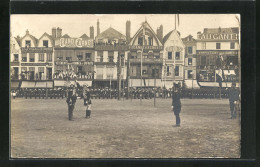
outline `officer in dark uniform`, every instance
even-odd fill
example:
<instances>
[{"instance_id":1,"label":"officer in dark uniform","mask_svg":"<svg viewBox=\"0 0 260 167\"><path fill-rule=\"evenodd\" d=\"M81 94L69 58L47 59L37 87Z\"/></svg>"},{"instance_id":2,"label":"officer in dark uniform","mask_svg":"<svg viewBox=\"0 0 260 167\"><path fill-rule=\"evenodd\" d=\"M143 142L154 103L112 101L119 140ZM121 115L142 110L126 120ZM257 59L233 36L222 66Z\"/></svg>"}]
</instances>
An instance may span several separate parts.
<instances>
[{"instance_id":1,"label":"officer in dark uniform","mask_svg":"<svg viewBox=\"0 0 260 167\"><path fill-rule=\"evenodd\" d=\"M180 117L179 115L181 111L181 102L180 100L181 96L180 92L180 88L178 84L174 84L174 86L172 94L172 107L174 114L176 118L176 123L175 127L179 127L180 125Z\"/></svg>"},{"instance_id":2,"label":"officer in dark uniform","mask_svg":"<svg viewBox=\"0 0 260 167\"><path fill-rule=\"evenodd\" d=\"M69 120L73 120L73 112L77 97L76 96L74 91L70 90L68 93L68 97L66 101L68 105L68 114Z\"/></svg>"},{"instance_id":3,"label":"officer in dark uniform","mask_svg":"<svg viewBox=\"0 0 260 167\"><path fill-rule=\"evenodd\" d=\"M235 110L235 104L238 102L239 98L239 94L240 94L238 89L236 87L236 83L233 82L231 87L229 91L229 99L230 107L231 115L231 119L235 119L237 115L236 111Z\"/></svg>"}]
</instances>

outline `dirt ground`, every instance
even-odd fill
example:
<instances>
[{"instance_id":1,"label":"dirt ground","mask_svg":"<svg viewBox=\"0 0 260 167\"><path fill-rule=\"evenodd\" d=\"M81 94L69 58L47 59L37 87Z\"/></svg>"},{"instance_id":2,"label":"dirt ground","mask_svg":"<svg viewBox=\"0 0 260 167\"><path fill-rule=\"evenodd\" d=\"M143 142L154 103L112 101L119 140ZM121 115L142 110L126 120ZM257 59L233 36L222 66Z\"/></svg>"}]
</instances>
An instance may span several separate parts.
<instances>
[{"instance_id":1,"label":"dirt ground","mask_svg":"<svg viewBox=\"0 0 260 167\"><path fill-rule=\"evenodd\" d=\"M50 99L46 100L32 99L20 99L11 100L11 157L14 158L207 158L211 157L228 158L240 158L240 125L238 120L230 119L229 105L227 99L182 99L181 123L181 127L172 127L175 123L175 117L170 107L171 103L171 99L157 99L155 108L153 100L142 100L142 106L139 99L121 101L105 99L93 99L91 119L86 119L83 104L83 100L79 99L76 104L74 112L74 121L69 121L67 107L65 99Z\"/></svg>"}]
</instances>

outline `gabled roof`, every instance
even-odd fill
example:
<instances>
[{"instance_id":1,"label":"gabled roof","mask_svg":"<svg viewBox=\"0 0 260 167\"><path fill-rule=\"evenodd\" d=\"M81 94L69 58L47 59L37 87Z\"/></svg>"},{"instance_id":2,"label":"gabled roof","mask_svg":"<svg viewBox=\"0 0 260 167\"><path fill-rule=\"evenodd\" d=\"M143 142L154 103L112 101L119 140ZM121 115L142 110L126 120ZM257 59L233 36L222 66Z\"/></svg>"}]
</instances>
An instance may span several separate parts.
<instances>
[{"instance_id":1,"label":"gabled roof","mask_svg":"<svg viewBox=\"0 0 260 167\"><path fill-rule=\"evenodd\" d=\"M19 45L20 47L20 39L22 38L15 37L14 38Z\"/></svg>"},{"instance_id":2,"label":"gabled roof","mask_svg":"<svg viewBox=\"0 0 260 167\"><path fill-rule=\"evenodd\" d=\"M141 26L134 36L132 37L130 41L130 45L133 45L134 40L135 42L136 36L141 32L139 31L143 31L143 26L144 26L149 30L150 30L152 34L156 39L157 40L159 45L162 45L162 43L158 37L157 36L157 35L148 23L146 20L145 22L143 22Z\"/></svg>"},{"instance_id":3,"label":"gabled roof","mask_svg":"<svg viewBox=\"0 0 260 167\"><path fill-rule=\"evenodd\" d=\"M61 37L63 38L69 38L71 37L67 34L66 34Z\"/></svg>"},{"instance_id":4,"label":"gabled roof","mask_svg":"<svg viewBox=\"0 0 260 167\"><path fill-rule=\"evenodd\" d=\"M177 30L173 30L171 31L164 36L163 40L163 44L167 41L171 34ZM180 33L181 32L177 31L179 37L180 39Z\"/></svg>"},{"instance_id":5,"label":"gabled roof","mask_svg":"<svg viewBox=\"0 0 260 167\"><path fill-rule=\"evenodd\" d=\"M46 36L50 39L53 46L54 46L54 40L52 36L45 32L39 39L39 41L45 36Z\"/></svg>"},{"instance_id":6,"label":"gabled roof","mask_svg":"<svg viewBox=\"0 0 260 167\"><path fill-rule=\"evenodd\" d=\"M218 27L220 28L204 28L204 32L202 33L223 33L228 34L235 33L239 33L239 28L237 27L228 28L224 28Z\"/></svg>"},{"instance_id":7,"label":"gabled roof","mask_svg":"<svg viewBox=\"0 0 260 167\"><path fill-rule=\"evenodd\" d=\"M195 42L196 41L193 37L192 35L188 35L187 37L183 38L182 39L183 42Z\"/></svg>"},{"instance_id":8,"label":"gabled roof","mask_svg":"<svg viewBox=\"0 0 260 167\"><path fill-rule=\"evenodd\" d=\"M26 36L30 36L28 37L32 38L33 41L36 47L38 44L38 39L32 35L30 33L29 35L29 30L27 35L27 33L19 40L22 41Z\"/></svg>"},{"instance_id":9,"label":"gabled roof","mask_svg":"<svg viewBox=\"0 0 260 167\"><path fill-rule=\"evenodd\" d=\"M84 38L89 39L89 38L85 33L79 38Z\"/></svg>"},{"instance_id":10,"label":"gabled roof","mask_svg":"<svg viewBox=\"0 0 260 167\"><path fill-rule=\"evenodd\" d=\"M126 39L126 36L121 33L113 28L111 27L101 33L97 36L96 35L96 39L106 39L110 40L117 39Z\"/></svg>"}]
</instances>

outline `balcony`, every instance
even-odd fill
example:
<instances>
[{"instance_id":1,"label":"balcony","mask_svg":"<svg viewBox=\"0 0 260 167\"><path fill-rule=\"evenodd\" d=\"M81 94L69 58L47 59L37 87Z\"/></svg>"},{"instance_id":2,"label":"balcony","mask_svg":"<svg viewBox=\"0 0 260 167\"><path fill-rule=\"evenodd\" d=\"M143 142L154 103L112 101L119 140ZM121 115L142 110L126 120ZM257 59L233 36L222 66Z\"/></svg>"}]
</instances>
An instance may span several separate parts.
<instances>
[{"instance_id":1,"label":"balcony","mask_svg":"<svg viewBox=\"0 0 260 167\"><path fill-rule=\"evenodd\" d=\"M143 58L142 61L142 63L147 64L162 64L163 63L163 59L159 58L160 59L156 59L152 58L154 59L148 58ZM134 59L130 59L130 63L141 63L141 59L140 58L136 58Z\"/></svg>"}]
</instances>

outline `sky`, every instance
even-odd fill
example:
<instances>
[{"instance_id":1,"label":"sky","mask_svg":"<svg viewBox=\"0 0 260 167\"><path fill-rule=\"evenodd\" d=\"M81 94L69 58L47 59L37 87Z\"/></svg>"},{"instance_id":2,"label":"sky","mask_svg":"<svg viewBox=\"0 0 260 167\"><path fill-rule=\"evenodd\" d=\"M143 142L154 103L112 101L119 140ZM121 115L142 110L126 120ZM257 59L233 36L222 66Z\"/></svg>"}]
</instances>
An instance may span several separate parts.
<instances>
[{"instance_id":1,"label":"sky","mask_svg":"<svg viewBox=\"0 0 260 167\"><path fill-rule=\"evenodd\" d=\"M95 37L97 30L97 21L99 18L100 26L100 32L104 32L107 28L111 27L115 29L125 35L126 27L126 21L129 20L131 21L131 36L132 38L140 27L142 22L147 21L155 32L156 34L156 28L163 24L163 36L175 28L175 14L80 14L43 14L39 15L33 14L13 14L10 19L11 23L10 26L10 30L13 36L18 36L23 37L28 29L31 35L35 36L36 38L40 38L45 32L51 35L51 29L54 27L60 27L62 30L62 35L67 34L71 37L79 37L84 33L89 36L89 27L94 26ZM181 39L191 34L196 40L197 36L197 32L201 31L202 33L204 28L220 28L239 27L239 23L235 16L236 14L180 14L179 17L180 21L178 26L177 24L177 30L181 33ZM241 17L237 15L239 19Z\"/></svg>"}]
</instances>

